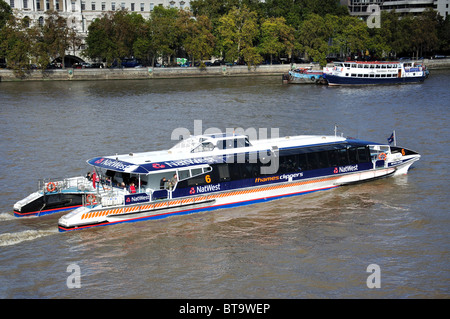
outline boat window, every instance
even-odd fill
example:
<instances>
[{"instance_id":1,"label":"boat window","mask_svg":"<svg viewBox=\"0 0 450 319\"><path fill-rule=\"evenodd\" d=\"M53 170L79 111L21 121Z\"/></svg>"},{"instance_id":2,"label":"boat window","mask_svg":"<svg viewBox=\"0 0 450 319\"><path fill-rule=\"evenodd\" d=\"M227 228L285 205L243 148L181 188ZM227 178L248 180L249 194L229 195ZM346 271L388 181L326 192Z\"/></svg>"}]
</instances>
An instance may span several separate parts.
<instances>
[{"instance_id":1,"label":"boat window","mask_svg":"<svg viewBox=\"0 0 450 319\"><path fill-rule=\"evenodd\" d=\"M358 163L358 156L357 151L355 147L352 147L347 150L349 165L354 165Z\"/></svg>"},{"instance_id":2,"label":"boat window","mask_svg":"<svg viewBox=\"0 0 450 319\"><path fill-rule=\"evenodd\" d=\"M371 69L375 68L375 65L372 64L371 66L370 64L370 68L373 68Z\"/></svg>"},{"instance_id":3,"label":"boat window","mask_svg":"<svg viewBox=\"0 0 450 319\"><path fill-rule=\"evenodd\" d=\"M375 75L374 74L370 74L369 77L374 77Z\"/></svg>"},{"instance_id":4,"label":"boat window","mask_svg":"<svg viewBox=\"0 0 450 319\"><path fill-rule=\"evenodd\" d=\"M359 68L363 68L363 65L359 64L358 67Z\"/></svg>"},{"instance_id":5,"label":"boat window","mask_svg":"<svg viewBox=\"0 0 450 319\"><path fill-rule=\"evenodd\" d=\"M378 69L382 67L380 65L375 65L377 66L374 68Z\"/></svg>"},{"instance_id":6,"label":"boat window","mask_svg":"<svg viewBox=\"0 0 450 319\"><path fill-rule=\"evenodd\" d=\"M369 68L369 65L365 64L367 65L364 65L364 68Z\"/></svg>"},{"instance_id":7,"label":"boat window","mask_svg":"<svg viewBox=\"0 0 450 319\"><path fill-rule=\"evenodd\" d=\"M368 153L368 149L366 147L362 146L357 148L358 158L359 163L366 162L370 162L370 158Z\"/></svg>"},{"instance_id":8,"label":"boat window","mask_svg":"<svg viewBox=\"0 0 450 319\"><path fill-rule=\"evenodd\" d=\"M368 74L364 74L364 77L368 77Z\"/></svg>"},{"instance_id":9,"label":"boat window","mask_svg":"<svg viewBox=\"0 0 450 319\"><path fill-rule=\"evenodd\" d=\"M351 74L351 77L356 77L356 74Z\"/></svg>"},{"instance_id":10,"label":"boat window","mask_svg":"<svg viewBox=\"0 0 450 319\"><path fill-rule=\"evenodd\" d=\"M198 146L193 150L191 151L195 153L200 152L212 151L214 149L214 145L210 142L204 142Z\"/></svg>"},{"instance_id":11,"label":"boat window","mask_svg":"<svg viewBox=\"0 0 450 319\"><path fill-rule=\"evenodd\" d=\"M392 77L397 77L397 74L392 74Z\"/></svg>"},{"instance_id":12,"label":"boat window","mask_svg":"<svg viewBox=\"0 0 450 319\"><path fill-rule=\"evenodd\" d=\"M392 65L387 65L387 68L392 68Z\"/></svg>"},{"instance_id":13,"label":"boat window","mask_svg":"<svg viewBox=\"0 0 450 319\"><path fill-rule=\"evenodd\" d=\"M380 74L378 74L374 75L378 78L380 77Z\"/></svg>"},{"instance_id":14,"label":"boat window","mask_svg":"<svg viewBox=\"0 0 450 319\"><path fill-rule=\"evenodd\" d=\"M386 69L386 65L382 65L382 69Z\"/></svg>"},{"instance_id":15,"label":"boat window","mask_svg":"<svg viewBox=\"0 0 450 319\"><path fill-rule=\"evenodd\" d=\"M178 172L178 176L179 180L181 180L186 179L190 177L190 173L189 169L185 170L181 170Z\"/></svg>"},{"instance_id":16,"label":"boat window","mask_svg":"<svg viewBox=\"0 0 450 319\"><path fill-rule=\"evenodd\" d=\"M386 74L381 74L381 77L386 77Z\"/></svg>"},{"instance_id":17,"label":"boat window","mask_svg":"<svg viewBox=\"0 0 450 319\"><path fill-rule=\"evenodd\" d=\"M363 77L363 75L362 74L358 74L357 77Z\"/></svg>"},{"instance_id":18,"label":"boat window","mask_svg":"<svg viewBox=\"0 0 450 319\"><path fill-rule=\"evenodd\" d=\"M356 68L356 64L352 64L351 66L352 68Z\"/></svg>"},{"instance_id":19,"label":"boat window","mask_svg":"<svg viewBox=\"0 0 450 319\"><path fill-rule=\"evenodd\" d=\"M221 164L217 166L219 167L218 168L219 176L220 181L225 181L230 180L230 175L229 171L228 164Z\"/></svg>"},{"instance_id":20,"label":"boat window","mask_svg":"<svg viewBox=\"0 0 450 319\"><path fill-rule=\"evenodd\" d=\"M387 74L387 77L392 77L392 74Z\"/></svg>"},{"instance_id":21,"label":"boat window","mask_svg":"<svg viewBox=\"0 0 450 319\"><path fill-rule=\"evenodd\" d=\"M203 170L204 173L209 172L213 169L210 167L204 167Z\"/></svg>"},{"instance_id":22,"label":"boat window","mask_svg":"<svg viewBox=\"0 0 450 319\"><path fill-rule=\"evenodd\" d=\"M288 156L283 156L280 158L279 169L278 174L293 172L299 171L298 159L298 155L290 155Z\"/></svg>"},{"instance_id":23,"label":"boat window","mask_svg":"<svg viewBox=\"0 0 450 319\"><path fill-rule=\"evenodd\" d=\"M348 63L343 64L346 66L344 67L350 67L350 64Z\"/></svg>"},{"instance_id":24,"label":"boat window","mask_svg":"<svg viewBox=\"0 0 450 319\"><path fill-rule=\"evenodd\" d=\"M194 176L199 175L203 173L203 169L201 168L194 168L196 169L191 169L191 176Z\"/></svg>"}]
</instances>

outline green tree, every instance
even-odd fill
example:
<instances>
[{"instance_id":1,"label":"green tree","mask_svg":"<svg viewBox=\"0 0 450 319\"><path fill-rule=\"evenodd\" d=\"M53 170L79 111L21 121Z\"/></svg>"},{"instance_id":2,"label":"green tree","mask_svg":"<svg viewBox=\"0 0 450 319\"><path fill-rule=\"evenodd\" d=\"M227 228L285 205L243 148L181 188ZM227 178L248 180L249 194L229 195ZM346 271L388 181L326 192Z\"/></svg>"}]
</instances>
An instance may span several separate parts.
<instances>
[{"instance_id":1,"label":"green tree","mask_svg":"<svg viewBox=\"0 0 450 319\"><path fill-rule=\"evenodd\" d=\"M192 57L193 63L197 57L200 61L208 57L210 57L213 52L215 45L215 38L212 32L212 25L210 19L204 15L197 16L196 18L191 17L190 13L186 11L181 11L178 21L179 28L183 37L182 43L186 53Z\"/></svg>"},{"instance_id":2,"label":"green tree","mask_svg":"<svg viewBox=\"0 0 450 319\"><path fill-rule=\"evenodd\" d=\"M55 11L46 11L47 16L44 24L42 27L42 33L43 43L45 44L45 48L51 61L57 58L61 58L63 67L64 67L64 62L65 54L66 50L70 48L69 37L69 29L67 25L67 19L61 16Z\"/></svg>"},{"instance_id":3,"label":"green tree","mask_svg":"<svg viewBox=\"0 0 450 319\"><path fill-rule=\"evenodd\" d=\"M262 58L257 51L256 46L254 43L259 35L259 29L256 12L249 10L245 5L241 8L233 8L230 12L219 19L219 24L218 31L220 36L219 45L227 62L233 62L239 59L243 59L247 66L259 64L262 60Z\"/></svg>"},{"instance_id":4,"label":"green tree","mask_svg":"<svg viewBox=\"0 0 450 319\"><path fill-rule=\"evenodd\" d=\"M161 6L156 6L152 12L150 19L150 27L149 32L150 32L154 50L157 57L162 57L165 61L167 58L168 65L172 64L172 58L173 56L181 46L181 31L178 26L179 9L173 8L164 8Z\"/></svg>"},{"instance_id":5,"label":"green tree","mask_svg":"<svg viewBox=\"0 0 450 319\"><path fill-rule=\"evenodd\" d=\"M0 29L4 27L8 21L12 18L13 14L11 7L3 0L0 0Z\"/></svg>"},{"instance_id":6,"label":"green tree","mask_svg":"<svg viewBox=\"0 0 450 319\"><path fill-rule=\"evenodd\" d=\"M270 55L270 60L272 65L273 55L278 55L285 52L291 55L294 45L294 29L286 25L286 20L282 17L277 18L270 18L264 19L261 25L261 30L260 49L261 53Z\"/></svg>"},{"instance_id":7,"label":"green tree","mask_svg":"<svg viewBox=\"0 0 450 319\"><path fill-rule=\"evenodd\" d=\"M115 59L120 63L123 58L134 56L135 43L142 35L145 24L145 20L140 14L134 13L129 13L125 10L105 13L101 17L94 20L90 25L88 29L88 35L86 39L87 48L82 53L92 59L98 59L106 61L107 65L111 65Z\"/></svg>"},{"instance_id":8,"label":"green tree","mask_svg":"<svg viewBox=\"0 0 450 319\"><path fill-rule=\"evenodd\" d=\"M22 20L11 17L5 25L0 30L0 56L2 56L6 59L7 67L13 70L18 77L23 77L30 68L30 58L32 47L29 35L24 27Z\"/></svg>"},{"instance_id":9,"label":"green tree","mask_svg":"<svg viewBox=\"0 0 450 319\"><path fill-rule=\"evenodd\" d=\"M333 41L340 51L345 56L350 56L357 53L361 51L365 51L368 47L369 34L367 26L365 22L356 17L344 16L338 18L338 28L337 33L335 33L333 37Z\"/></svg>"},{"instance_id":10,"label":"green tree","mask_svg":"<svg viewBox=\"0 0 450 319\"><path fill-rule=\"evenodd\" d=\"M326 65L326 60L327 54L329 50L328 40L331 36L330 30L328 29L324 18L316 14L310 14L306 20L302 24L299 31L299 39L298 37L299 48L308 55L309 58L316 62L319 62L321 66Z\"/></svg>"}]
</instances>

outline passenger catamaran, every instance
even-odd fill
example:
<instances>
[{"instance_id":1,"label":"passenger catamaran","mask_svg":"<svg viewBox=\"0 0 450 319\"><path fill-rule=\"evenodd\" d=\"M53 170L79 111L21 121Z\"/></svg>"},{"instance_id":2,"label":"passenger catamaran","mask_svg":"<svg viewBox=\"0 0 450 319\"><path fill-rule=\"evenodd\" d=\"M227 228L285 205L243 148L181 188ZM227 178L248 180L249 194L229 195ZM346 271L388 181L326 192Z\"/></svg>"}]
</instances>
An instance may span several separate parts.
<instances>
[{"instance_id":1,"label":"passenger catamaran","mask_svg":"<svg viewBox=\"0 0 450 319\"><path fill-rule=\"evenodd\" d=\"M261 140L250 141L247 136L234 134L210 134L190 137L179 142L169 150L111 156L97 157L86 161L93 166L101 177L96 198L60 218L58 224L60 231L69 231L97 226L101 226L152 219L248 204L317 191L382 177L407 173L410 166L421 157L418 153L408 149L337 136L290 136ZM118 187L123 183L130 185L132 190ZM107 179L109 184L103 185ZM104 188L109 190L101 192Z\"/></svg>"}]
</instances>

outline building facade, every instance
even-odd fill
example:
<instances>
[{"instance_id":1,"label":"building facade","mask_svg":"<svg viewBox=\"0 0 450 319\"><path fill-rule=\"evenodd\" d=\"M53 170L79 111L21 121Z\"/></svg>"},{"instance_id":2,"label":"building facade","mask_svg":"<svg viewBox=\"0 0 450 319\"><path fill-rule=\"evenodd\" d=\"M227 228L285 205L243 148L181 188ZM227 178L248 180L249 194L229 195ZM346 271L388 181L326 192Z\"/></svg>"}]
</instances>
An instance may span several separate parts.
<instances>
[{"instance_id":1,"label":"building facade","mask_svg":"<svg viewBox=\"0 0 450 319\"><path fill-rule=\"evenodd\" d=\"M382 0L341 0L341 4L348 6L350 14L356 16L360 16L366 18L372 13L372 11L368 12L368 7L371 5L376 5L382 11L389 11L394 10L399 13L408 14L408 13L417 14L423 12L429 8L437 10L440 15L445 18L449 13L449 6L450 0L388 0L390 1Z\"/></svg>"},{"instance_id":2,"label":"building facade","mask_svg":"<svg viewBox=\"0 0 450 319\"><path fill-rule=\"evenodd\" d=\"M156 6L172 7L182 9L188 9L190 0L5 0L11 7L17 17L23 18L27 17L31 25L44 24L46 17L45 12L49 10L57 11L59 15L67 19L68 26L73 29L82 40L83 43L88 31L88 27L92 21L108 11L114 11L126 9L130 12L140 13L145 19L149 18L151 13ZM78 49L67 53L78 58L84 48L84 43Z\"/></svg>"}]
</instances>

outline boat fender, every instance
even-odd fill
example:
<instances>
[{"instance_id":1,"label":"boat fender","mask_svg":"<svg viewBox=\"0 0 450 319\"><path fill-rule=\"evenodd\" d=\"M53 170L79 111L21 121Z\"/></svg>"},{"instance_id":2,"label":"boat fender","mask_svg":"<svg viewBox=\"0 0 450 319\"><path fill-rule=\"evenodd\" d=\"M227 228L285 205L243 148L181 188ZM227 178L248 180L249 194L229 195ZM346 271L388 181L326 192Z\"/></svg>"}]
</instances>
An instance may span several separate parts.
<instances>
[{"instance_id":1,"label":"boat fender","mask_svg":"<svg viewBox=\"0 0 450 319\"><path fill-rule=\"evenodd\" d=\"M88 194L86 197L86 201L89 205L90 204L94 203L96 198L95 199L95 195L91 194Z\"/></svg>"},{"instance_id":2,"label":"boat fender","mask_svg":"<svg viewBox=\"0 0 450 319\"><path fill-rule=\"evenodd\" d=\"M49 192L53 192L56 190L56 186L55 183L51 182L47 184L47 191Z\"/></svg>"},{"instance_id":3,"label":"boat fender","mask_svg":"<svg viewBox=\"0 0 450 319\"><path fill-rule=\"evenodd\" d=\"M387 157L386 153L380 153L378 157L378 159L382 160L386 160Z\"/></svg>"}]
</instances>

